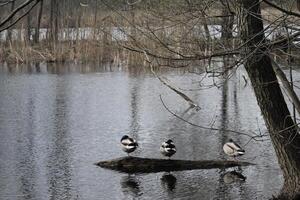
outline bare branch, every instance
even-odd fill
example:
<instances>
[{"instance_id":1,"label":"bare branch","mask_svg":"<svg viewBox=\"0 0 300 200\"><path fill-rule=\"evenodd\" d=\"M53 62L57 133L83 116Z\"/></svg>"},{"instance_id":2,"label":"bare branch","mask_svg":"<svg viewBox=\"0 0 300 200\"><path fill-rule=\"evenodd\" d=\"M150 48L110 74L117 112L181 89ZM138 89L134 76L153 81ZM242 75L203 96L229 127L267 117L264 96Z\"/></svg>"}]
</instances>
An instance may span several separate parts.
<instances>
[{"instance_id":1,"label":"bare branch","mask_svg":"<svg viewBox=\"0 0 300 200\"><path fill-rule=\"evenodd\" d=\"M284 73L280 68L278 64L272 59L270 58L272 62L273 65L272 65L277 76L281 81L284 87L287 91L288 96L290 97L298 113L299 115L300 113L300 102L298 97L295 92L292 88L289 82Z\"/></svg>"},{"instance_id":2,"label":"bare branch","mask_svg":"<svg viewBox=\"0 0 300 200\"><path fill-rule=\"evenodd\" d=\"M300 14L298 13L297 13L290 11L284 9L279 6L278 6L275 4L267 0L264 0L262 1L271 6L272 6L272 7L277 9L286 14L291 15L298 17L300 17Z\"/></svg>"},{"instance_id":3,"label":"bare branch","mask_svg":"<svg viewBox=\"0 0 300 200\"><path fill-rule=\"evenodd\" d=\"M35 6L37 3L38 2L41 0L28 0L22 4L10 13L5 19L0 22L0 27L1 27L8 22L11 18L15 16L16 13L28 5L35 1L36 1ZM23 17L25 16L24 14Z\"/></svg>"},{"instance_id":4,"label":"bare branch","mask_svg":"<svg viewBox=\"0 0 300 200\"><path fill-rule=\"evenodd\" d=\"M2 7L13 2L15 0L10 0L8 1L4 1L2 2L1 0L0 4L0 7Z\"/></svg>"},{"instance_id":5,"label":"bare branch","mask_svg":"<svg viewBox=\"0 0 300 200\"><path fill-rule=\"evenodd\" d=\"M40 0L36 0L36 2L24 13L13 22L7 26L1 29L0 28L0 32L4 31L4 30L8 29L14 25L19 21L25 16L38 4Z\"/></svg>"},{"instance_id":6,"label":"bare branch","mask_svg":"<svg viewBox=\"0 0 300 200\"><path fill-rule=\"evenodd\" d=\"M163 79L156 74L153 68L153 66L146 52L144 52L144 54L148 63L149 63L151 71L155 76L156 77L165 85L175 92L179 95L186 101L190 104L190 106L197 109L198 111L200 108L200 107L186 95L183 93L179 91L179 90L172 86Z\"/></svg>"},{"instance_id":7,"label":"bare branch","mask_svg":"<svg viewBox=\"0 0 300 200\"><path fill-rule=\"evenodd\" d=\"M268 135L265 134L261 134L257 135L258 134L251 135L247 133L243 132L241 132L233 130L226 129L222 129L211 127L204 126L193 123L181 117L172 111L168 108L163 100L161 95L160 94L160 99L165 109L174 116L179 119L193 126L204 129L208 130L219 131L230 132L232 133L244 135L251 138L252 139L256 141L261 141L264 139L256 139L258 138L262 138Z\"/></svg>"}]
</instances>

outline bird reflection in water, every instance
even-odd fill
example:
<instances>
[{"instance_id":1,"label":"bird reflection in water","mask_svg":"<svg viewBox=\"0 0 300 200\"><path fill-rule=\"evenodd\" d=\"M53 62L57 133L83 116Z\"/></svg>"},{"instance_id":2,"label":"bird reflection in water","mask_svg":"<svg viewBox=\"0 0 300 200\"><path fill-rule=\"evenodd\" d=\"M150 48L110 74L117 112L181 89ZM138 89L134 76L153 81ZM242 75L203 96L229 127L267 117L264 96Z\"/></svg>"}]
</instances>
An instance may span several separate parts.
<instances>
[{"instance_id":1,"label":"bird reflection in water","mask_svg":"<svg viewBox=\"0 0 300 200\"><path fill-rule=\"evenodd\" d=\"M128 174L128 175L121 178L121 182L122 192L123 192L125 196L137 197L142 195L142 193L140 189L140 185L139 181L138 181L136 176L131 174Z\"/></svg>"},{"instance_id":2,"label":"bird reflection in water","mask_svg":"<svg viewBox=\"0 0 300 200\"><path fill-rule=\"evenodd\" d=\"M246 179L246 177L240 173L234 170L235 171L230 171L225 173L224 175L223 173L223 179L224 183L228 184L236 182L244 182Z\"/></svg>"},{"instance_id":3,"label":"bird reflection in water","mask_svg":"<svg viewBox=\"0 0 300 200\"><path fill-rule=\"evenodd\" d=\"M161 184L163 188L169 191L173 191L175 189L176 183L177 180L175 176L170 173L166 173L162 175L161 180Z\"/></svg>"}]
</instances>

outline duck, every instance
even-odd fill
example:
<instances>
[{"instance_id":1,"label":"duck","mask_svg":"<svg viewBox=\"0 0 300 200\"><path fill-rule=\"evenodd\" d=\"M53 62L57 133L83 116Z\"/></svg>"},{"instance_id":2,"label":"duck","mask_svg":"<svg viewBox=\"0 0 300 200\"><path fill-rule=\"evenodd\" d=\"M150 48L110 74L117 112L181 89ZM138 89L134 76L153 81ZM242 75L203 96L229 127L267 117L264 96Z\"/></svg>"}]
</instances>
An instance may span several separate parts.
<instances>
[{"instance_id":1,"label":"duck","mask_svg":"<svg viewBox=\"0 0 300 200\"><path fill-rule=\"evenodd\" d=\"M163 153L161 154L169 158L170 160L170 157L176 153L176 148L174 142L170 139L165 142L163 142L160 148L160 152Z\"/></svg>"},{"instance_id":2,"label":"duck","mask_svg":"<svg viewBox=\"0 0 300 200\"><path fill-rule=\"evenodd\" d=\"M127 153L128 157L129 155L129 154L136 150L136 149L138 146L138 144L136 140L132 138L127 135L124 135L121 139L120 141L122 146L122 150Z\"/></svg>"},{"instance_id":3,"label":"duck","mask_svg":"<svg viewBox=\"0 0 300 200\"><path fill-rule=\"evenodd\" d=\"M245 150L240 147L240 145L239 145L231 139L230 138L228 142L224 144L223 149L225 153L226 154L231 157L235 158L236 157L241 156L245 154Z\"/></svg>"}]
</instances>

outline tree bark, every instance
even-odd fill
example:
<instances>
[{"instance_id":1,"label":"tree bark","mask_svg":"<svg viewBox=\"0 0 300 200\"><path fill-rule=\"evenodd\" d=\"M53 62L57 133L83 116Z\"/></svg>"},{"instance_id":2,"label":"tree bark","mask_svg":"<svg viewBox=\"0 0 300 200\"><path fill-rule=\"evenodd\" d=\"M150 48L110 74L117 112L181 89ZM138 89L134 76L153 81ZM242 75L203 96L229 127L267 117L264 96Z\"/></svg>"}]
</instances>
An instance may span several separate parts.
<instances>
[{"instance_id":1,"label":"tree bark","mask_svg":"<svg viewBox=\"0 0 300 200\"><path fill-rule=\"evenodd\" d=\"M245 62L245 67L253 86L259 106L261 110L273 144L278 160L280 166L283 172L284 180L284 184L280 196L283 199L295 199L299 198L300 192L300 136L298 132L298 128L292 119L282 93L269 56L267 48L265 48L265 38L263 30L263 24L261 19L260 6L260 0L237 0L241 8L239 11L241 36L245 44L243 55L247 58Z\"/></svg>"},{"instance_id":2,"label":"tree bark","mask_svg":"<svg viewBox=\"0 0 300 200\"><path fill-rule=\"evenodd\" d=\"M272 59L273 68L277 77L281 80L282 84L286 90L287 95L288 95L296 109L298 113L299 116L300 114L300 101L297 95L293 89L292 85L291 85L283 71L281 69L279 65L273 60Z\"/></svg>"}]
</instances>

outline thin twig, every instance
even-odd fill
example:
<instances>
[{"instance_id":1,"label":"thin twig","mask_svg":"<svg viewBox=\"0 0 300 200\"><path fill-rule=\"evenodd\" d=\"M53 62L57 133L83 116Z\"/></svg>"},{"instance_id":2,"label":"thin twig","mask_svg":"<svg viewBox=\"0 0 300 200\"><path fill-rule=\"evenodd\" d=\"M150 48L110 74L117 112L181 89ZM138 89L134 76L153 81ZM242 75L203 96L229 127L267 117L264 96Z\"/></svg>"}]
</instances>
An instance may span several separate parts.
<instances>
[{"instance_id":1,"label":"thin twig","mask_svg":"<svg viewBox=\"0 0 300 200\"><path fill-rule=\"evenodd\" d=\"M174 116L179 119L193 126L204 129L209 130L218 131L229 132L244 135L251 138L252 139L256 141L261 141L264 139L258 139L256 138L261 138L267 136L266 134L264 135L254 135L254 136L247 133L242 132L233 130L226 129L222 129L211 127L204 126L193 123L181 117L172 111L168 108L163 100L161 95L160 94L160 99L165 109Z\"/></svg>"},{"instance_id":2,"label":"thin twig","mask_svg":"<svg viewBox=\"0 0 300 200\"><path fill-rule=\"evenodd\" d=\"M149 63L151 71L154 75L156 77L165 85L176 93L183 98L183 99L189 103L191 107L196 108L196 110L202 109L193 101L193 100L183 93L179 91L179 90L172 86L168 83L167 82L167 81L163 79L159 76L156 73L153 68L153 66L146 52L144 52L145 58L146 56L146 61Z\"/></svg>"}]
</instances>

